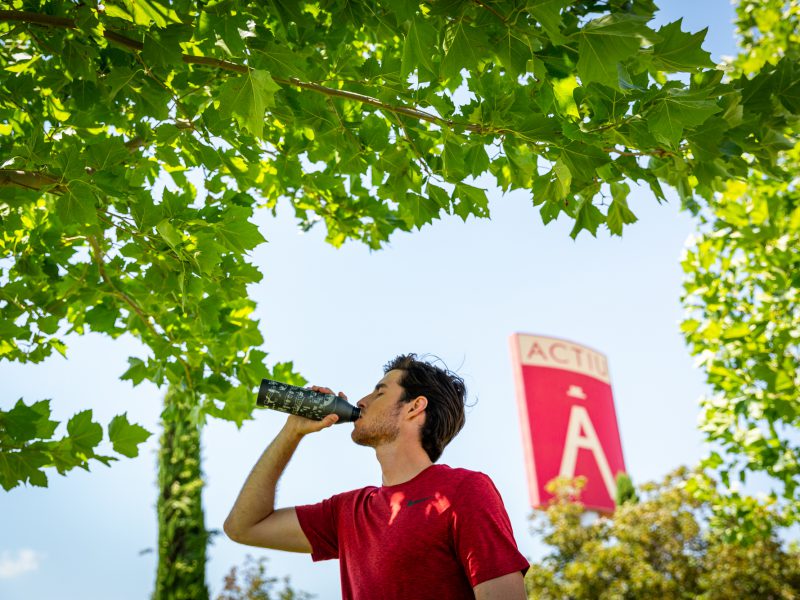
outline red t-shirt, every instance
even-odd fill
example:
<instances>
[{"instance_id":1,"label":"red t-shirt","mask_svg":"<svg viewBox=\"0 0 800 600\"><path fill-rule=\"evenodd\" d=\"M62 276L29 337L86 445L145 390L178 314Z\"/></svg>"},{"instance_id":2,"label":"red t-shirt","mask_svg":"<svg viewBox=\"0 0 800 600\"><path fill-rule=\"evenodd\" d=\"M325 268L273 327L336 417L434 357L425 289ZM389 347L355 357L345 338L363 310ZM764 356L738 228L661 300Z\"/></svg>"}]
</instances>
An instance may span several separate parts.
<instances>
[{"instance_id":1,"label":"red t-shirt","mask_svg":"<svg viewBox=\"0 0 800 600\"><path fill-rule=\"evenodd\" d=\"M499 493L488 476L482 473L440 465L432 465L407 482L395 486L368 487L336 495L320 503L295 507L299 522L312 547L312 559L316 561L336 558L340 560L342 596L345 600L440 600L474 598L473 585L520 570L525 572L530 564L517 549L509 519Z\"/></svg>"}]
</instances>

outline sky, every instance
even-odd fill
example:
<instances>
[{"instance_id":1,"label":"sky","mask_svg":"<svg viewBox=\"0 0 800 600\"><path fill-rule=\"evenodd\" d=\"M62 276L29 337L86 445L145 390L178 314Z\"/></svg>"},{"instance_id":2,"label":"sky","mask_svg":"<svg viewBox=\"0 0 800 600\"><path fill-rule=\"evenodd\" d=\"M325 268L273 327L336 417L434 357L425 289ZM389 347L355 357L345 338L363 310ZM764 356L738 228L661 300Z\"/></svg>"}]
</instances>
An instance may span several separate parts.
<instances>
[{"instance_id":1,"label":"sky","mask_svg":"<svg viewBox=\"0 0 800 600\"><path fill-rule=\"evenodd\" d=\"M343 391L354 401L369 392L382 375L382 365L399 353L432 354L465 378L470 405L465 428L446 449L440 462L488 473L503 496L521 552L533 560L547 550L530 531L530 508L508 337L521 331L564 338L595 348L607 356L627 470L636 484L661 478L677 466L695 463L706 451L697 428L698 399L707 391L679 332L681 283L680 254L696 223L680 210L674 193L660 206L648 190L634 188L629 204L640 219L618 239L601 230L596 239L584 232L574 241L568 236L573 224L563 218L545 227L526 194L490 192L492 220L445 218L418 232L394 235L386 248L376 253L352 243L337 250L325 244L322 226L301 234L285 205L275 219L263 211L257 219L267 242L251 254L265 278L251 289L271 363L290 360L310 382ZM62 476L52 473L49 488L21 487L0 494L0 599L137 600L152 594L156 561L156 455L162 390L117 379L127 369L127 356L142 356L142 348L129 336L114 340L95 334L68 338L68 359L57 355L37 365L0 364L0 408L7 410L21 397L28 403L50 397L55 418L63 421L88 406L103 424L121 412L155 433L134 460L123 458L109 469L100 464ZM380 470L372 450L352 444L349 425L339 425L304 439L278 486L278 506L314 503L341 491L380 483ZM219 530L250 469L286 419L279 413L260 409L241 429L229 422L211 421L203 432L204 502L207 528ZM269 572L324 600L339 598L338 561L312 562L309 556L244 547L219 534L208 549L207 582L216 598L225 574L248 555L267 558ZM710 27L705 46L714 60L736 53L729 0L668 1L657 18L658 25L683 17L685 31Z\"/></svg>"}]
</instances>

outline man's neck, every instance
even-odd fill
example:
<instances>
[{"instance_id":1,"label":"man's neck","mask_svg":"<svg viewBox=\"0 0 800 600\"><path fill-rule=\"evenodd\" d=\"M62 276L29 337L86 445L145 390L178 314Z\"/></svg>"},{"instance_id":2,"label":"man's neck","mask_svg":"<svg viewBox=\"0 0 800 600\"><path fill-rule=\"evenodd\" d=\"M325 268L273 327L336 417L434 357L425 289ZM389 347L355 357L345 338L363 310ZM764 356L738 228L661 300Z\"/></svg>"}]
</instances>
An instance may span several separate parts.
<instances>
[{"instance_id":1,"label":"man's neck","mask_svg":"<svg viewBox=\"0 0 800 600\"><path fill-rule=\"evenodd\" d=\"M383 485L397 485L411 480L424 470L433 464L425 451L420 446L410 447L402 444L392 443L376 447L376 456L381 466Z\"/></svg>"}]
</instances>

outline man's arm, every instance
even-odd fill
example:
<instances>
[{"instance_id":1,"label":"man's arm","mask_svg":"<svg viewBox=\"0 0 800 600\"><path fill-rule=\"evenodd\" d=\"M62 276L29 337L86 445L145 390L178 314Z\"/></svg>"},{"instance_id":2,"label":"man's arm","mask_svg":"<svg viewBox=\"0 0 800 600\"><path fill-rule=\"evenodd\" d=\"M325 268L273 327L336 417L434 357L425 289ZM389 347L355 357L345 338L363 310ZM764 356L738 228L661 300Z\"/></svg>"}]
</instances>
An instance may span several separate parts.
<instances>
[{"instance_id":1,"label":"man's arm","mask_svg":"<svg viewBox=\"0 0 800 600\"><path fill-rule=\"evenodd\" d=\"M315 421L291 414L284 426L262 455L250 473L225 522L223 528L230 539L243 544L289 551L310 553L313 549L301 528L294 508L275 509L274 504L277 483L302 438L306 435L333 425L339 418L331 414L321 421ZM333 393L326 388L314 387L317 391Z\"/></svg>"},{"instance_id":2,"label":"man's arm","mask_svg":"<svg viewBox=\"0 0 800 600\"><path fill-rule=\"evenodd\" d=\"M493 579L480 583L473 588L476 600L527 600L523 576L519 570L515 572Z\"/></svg>"}]
</instances>

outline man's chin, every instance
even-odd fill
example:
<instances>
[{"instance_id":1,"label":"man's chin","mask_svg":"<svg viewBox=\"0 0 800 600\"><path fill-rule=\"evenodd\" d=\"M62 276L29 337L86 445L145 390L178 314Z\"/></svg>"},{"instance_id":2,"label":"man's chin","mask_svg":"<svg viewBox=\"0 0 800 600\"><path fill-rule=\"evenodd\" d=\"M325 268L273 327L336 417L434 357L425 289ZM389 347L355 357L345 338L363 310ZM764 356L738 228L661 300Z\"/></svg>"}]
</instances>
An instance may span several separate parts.
<instances>
[{"instance_id":1,"label":"man's chin","mask_svg":"<svg viewBox=\"0 0 800 600\"><path fill-rule=\"evenodd\" d=\"M351 437L352 441L358 445L370 447L373 446L370 439L363 436L358 432L354 429L351 433Z\"/></svg>"}]
</instances>

